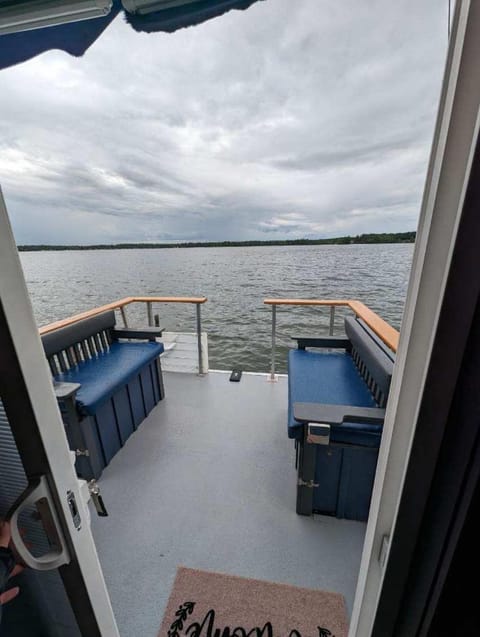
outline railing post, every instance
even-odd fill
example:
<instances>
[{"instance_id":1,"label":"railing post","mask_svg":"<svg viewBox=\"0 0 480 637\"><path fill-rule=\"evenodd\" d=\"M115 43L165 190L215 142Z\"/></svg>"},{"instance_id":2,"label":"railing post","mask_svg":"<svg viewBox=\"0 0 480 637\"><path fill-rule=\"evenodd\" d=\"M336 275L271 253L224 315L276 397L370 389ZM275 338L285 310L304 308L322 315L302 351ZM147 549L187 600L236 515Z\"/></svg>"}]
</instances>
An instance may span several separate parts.
<instances>
[{"instance_id":1,"label":"railing post","mask_svg":"<svg viewBox=\"0 0 480 637\"><path fill-rule=\"evenodd\" d=\"M276 339L276 305L272 303L272 342L271 361L270 380L275 380L275 361Z\"/></svg>"},{"instance_id":2,"label":"railing post","mask_svg":"<svg viewBox=\"0 0 480 637\"><path fill-rule=\"evenodd\" d=\"M196 327L197 335L198 357L198 363L199 375L203 375L203 362L202 353L201 330L201 313L200 304L196 302Z\"/></svg>"},{"instance_id":3,"label":"railing post","mask_svg":"<svg viewBox=\"0 0 480 637\"><path fill-rule=\"evenodd\" d=\"M330 308L330 318L329 331L329 335L332 336L334 335L335 317L335 307L333 304Z\"/></svg>"},{"instance_id":4,"label":"railing post","mask_svg":"<svg viewBox=\"0 0 480 637\"><path fill-rule=\"evenodd\" d=\"M148 324L151 328L153 325L153 317L152 306L152 302L148 301L147 304L147 310Z\"/></svg>"},{"instance_id":5,"label":"railing post","mask_svg":"<svg viewBox=\"0 0 480 637\"><path fill-rule=\"evenodd\" d=\"M125 328L129 327L128 326L126 314L124 306L120 306L120 311L123 323Z\"/></svg>"}]
</instances>

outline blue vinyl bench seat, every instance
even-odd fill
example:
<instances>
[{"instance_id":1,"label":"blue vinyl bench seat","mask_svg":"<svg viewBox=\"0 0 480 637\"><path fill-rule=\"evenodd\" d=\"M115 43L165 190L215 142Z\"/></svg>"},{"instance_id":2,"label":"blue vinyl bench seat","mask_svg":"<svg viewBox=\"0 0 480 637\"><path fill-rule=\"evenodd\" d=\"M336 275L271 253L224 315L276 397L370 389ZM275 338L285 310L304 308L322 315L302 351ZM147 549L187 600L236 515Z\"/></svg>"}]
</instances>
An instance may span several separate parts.
<instances>
[{"instance_id":1,"label":"blue vinyl bench seat","mask_svg":"<svg viewBox=\"0 0 480 637\"><path fill-rule=\"evenodd\" d=\"M109 399L119 387L126 385L138 375L143 368L155 360L164 350L163 344L155 342L142 342L138 343L122 342L113 342L110 346L108 352L102 352L92 359L85 361L66 371L54 376L54 380L61 382L77 383L81 385L76 395L77 408L83 415L95 415L101 405Z\"/></svg>"},{"instance_id":2,"label":"blue vinyl bench seat","mask_svg":"<svg viewBox=\"0 0 480 637\"><path fill-rule=\"evenodd\" d=\"M367 520L383 425L384 409L387 400L395 355L385 347L360 319L345 318L346 338L297 338L298 348L288 353L288 437L295 440L298 473L297 492L297 513L304 515L320 513L348 519Z\"/></svg>"},{"instance_id":3,"label":"blue vinyl bench seat","mask_svg":"<svg viewBox=\"0 0 480 637\"><path fill-rule=\"evenodd\" d=\"M159 357L164 351L163 345L155 340L163 331L159 328L144 328L140 330L118 329L115 324L115 312L111 310L53 331L42 336L42 342L52 374L55 390L65 424L69 446L76 454L76 469L79 477L89 480L100 476L103 470L164 395L162 371Z\"/></svg>"},{"instance_id":4,"label":"blue vinyl bench seat","mask_svg":"<svg viewBox=\"0 0 480 637\"><path fill-rule=\"evenodd\" d=\"M376 403L370 391L358 371L349 352L323 352L320 356L317 352L296 349L289 352L288 365L289 372L288 429L289 438L300 440L303 435L303 423L296 420L293 415L293 404L302 402L321 403L343 405L353 405L361 407L375 407ZM332 438L337 435L345 438L347 429L353 433L381 431L381 426L375 425L349 423L335 428L335 434L332 430Z\"/></svg>"}]
</instances>

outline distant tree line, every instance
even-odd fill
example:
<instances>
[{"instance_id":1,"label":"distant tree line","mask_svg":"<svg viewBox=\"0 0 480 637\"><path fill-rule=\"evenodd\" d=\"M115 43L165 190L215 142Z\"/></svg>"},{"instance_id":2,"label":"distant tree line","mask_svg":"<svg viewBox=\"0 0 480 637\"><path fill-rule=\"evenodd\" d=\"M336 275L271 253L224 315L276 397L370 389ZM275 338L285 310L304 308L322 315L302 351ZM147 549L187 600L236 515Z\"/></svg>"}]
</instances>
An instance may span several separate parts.
<instances>
[{"instance_id":1,"label":"distant tree line","mask_svg":"<svg viewBox=\"0 0 480 637\"><path fill-rule=\"evenodd\" d=\"M272 246L307 245L333 245L366 244L414 243L416 232L412 231L400 233L373 233L322 239L298 239L263 241L256 240L250 241L225 241L201 242L155 243L129 243L82 245L50 245L46 244L32 245L18 245L19 251L54 251L77 250L102 250L125 249L182 248L215 247Z\"/></svg>"}]
</instances>

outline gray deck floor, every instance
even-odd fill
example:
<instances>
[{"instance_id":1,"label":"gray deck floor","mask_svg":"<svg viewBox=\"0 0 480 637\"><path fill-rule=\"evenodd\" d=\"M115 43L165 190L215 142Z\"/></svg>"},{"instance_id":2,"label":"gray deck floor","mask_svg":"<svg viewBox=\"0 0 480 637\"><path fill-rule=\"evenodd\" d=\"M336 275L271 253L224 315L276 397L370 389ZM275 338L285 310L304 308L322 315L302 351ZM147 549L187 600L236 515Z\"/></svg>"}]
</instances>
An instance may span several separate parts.
<instances>
[{"instance_id":1,"label":"gray deck floor","mask_svg":"<svg viewBox=\"0 0 480 637\"><path fill-rule=\"evenodd\" d=\"M99 481L109 514L109 518L92 518L93 532L122 637L156 637L178 565L344 593L351 611L365 530L365 524L319 516L308 518L295 514L295 473L293 443L286 435L287 380L283 377L276 383L268 383L265 377L244 374L240 383L230 383L228 374L211 373L202 378L187 374L165 374L166 396L114 459Z\"/></svg>"}]
</instances>

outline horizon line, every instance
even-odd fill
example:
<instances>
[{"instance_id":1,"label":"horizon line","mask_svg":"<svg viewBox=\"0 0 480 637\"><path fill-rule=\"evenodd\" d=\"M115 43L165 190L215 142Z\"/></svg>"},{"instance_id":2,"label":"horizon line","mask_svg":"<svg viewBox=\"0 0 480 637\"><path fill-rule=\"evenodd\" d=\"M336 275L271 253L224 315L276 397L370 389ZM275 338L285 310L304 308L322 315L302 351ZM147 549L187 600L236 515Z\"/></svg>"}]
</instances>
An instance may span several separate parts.
<instances>
[{"instance_id":1,"label":"horizon line","mask_svg":"<svg viewBox=\"0 0 480 637\"><path fill-rule=\"evenodd\" d=\"M318 245L386 243L414 243L417 231L406 231L393 233L364 233L357 235L347 235L335 237L314 239L305 238L299 239L247 240L186 241L157 242L130 242L126 241L117 243L77 244L47 244L43 243L33 244L17 244L18 251L53 250L78 250L101 249L136 249L206 247L242 247L297 245Z\"/></svg>"}]
</instances>

